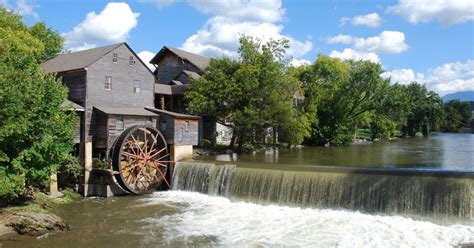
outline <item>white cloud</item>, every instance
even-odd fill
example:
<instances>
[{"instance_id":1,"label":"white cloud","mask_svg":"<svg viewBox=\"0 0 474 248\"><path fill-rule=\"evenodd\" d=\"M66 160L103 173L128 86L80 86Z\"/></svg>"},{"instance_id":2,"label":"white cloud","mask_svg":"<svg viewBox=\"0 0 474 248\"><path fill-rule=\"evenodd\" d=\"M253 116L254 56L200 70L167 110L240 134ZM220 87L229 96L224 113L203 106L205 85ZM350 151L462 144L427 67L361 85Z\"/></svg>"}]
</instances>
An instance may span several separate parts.
<instances>
[{"instance_id":1,"label":"white cloud","mask_svg":"<svg viewBox=\"0 0 474 248\"><path fill-rule=\"evenodd\" d=\"M2 6L6 9L8 10L12 10L16 13L22 16L31 16L38 20L39 16L39 15L33 10L39 6L28 2L27 0L17 0L13 9L11 7L8 0L0 0L0 6Z\"/></svg>"},{"instance_id":2,"label":"white cloud","mask_svg":"<svg viewBox=\"0 0 474 248\"><path fill-rule=\"evenodd\" d=\"M219 0L188 0L191 6L192 6L204 13L216 16L224 16L228 19L239 21L271 22L281 21L284 17L285 13L285 9L282 8L281 0L268 0L264 1L260 0L225 0L227 1Z\"/></svg>"},{"instance_id":3,"label":"white cloud","mask_svg":"<svg viewBox=\"0 0 474 248\"><path fill-rule=\"evenodd\" d=\"M388 12L397 14L403 16L410 22L415 24L432 21L436 21L444 25L451 25L474 20L474 1L470 0L418 0L414 1L406 0L400 0L398 4L388 8Z\"/></svg>"},{"instance_id":4,"label":"white cloud","mask_svg":"<svg viewBox=\"0 0 474 248\"><path fill-rule=\"evenodd\" d=\"M427 75L420 73L415 73L410 69L399 69L383 73L381 76L385 78L391 77L392 83L398 82L402 84L408 84L413 80L426 85L428 89L436 92L442 96L446 94L461 91L470 91L474 90L474 60L469 60L464 63L460 62L448 63L444 64L429 71Z\"/></svg>"},{"instance_id":5,"label":"white cloud","mask_svg":"<svg viewBox=\"0 0 474 248\"><path fill-rule=\"evenodd\" d=\"M364 25L373 28L378 27L382 24L382 19L379 14L374 12L369 14L365 15L356 16L351 18L347 17L344 17L340 19L340 25L342 26L349 22L353 25Z\"/></svg>"},{"instance_id":6,"label":"white cloud","mask_svg":"<svg viewBox=\"0 0 474 248\"><path fill-rule=\"evenodd\" d=\"M358 38L354 39L354 48L359 51L381 53L400 53L405 51L408 49L408 45L405 42L405 37L404 33L396 31L384 31L377 36L365 38Z\"/></svg>"},{"instance_id":7,"label":"white cloud","mask_svg":"<svg viewBox=\"0 0 474 248\"><path fill-rule=\"evenodd\" d=\"M94 12L88 13L84 21L79 24L70 32L63 34L65 38L65 48L73 51L77 51L86 48L94 47L97 42L118 42L125 41L128 37L131 30L137 26L139 13L134 13L127 3L108 3L102 11L98 15Z\"/></svg>"},{"instance_id":8,"label":"white cloud","mask_svg":"<svg viewBox=\"0 0 474 248\"><path fill-rule=\"evenodd\" d=\"M329 56L332 57L339 58L345 60L351 60L349 59L356 60L367 60L371 61L375 63L379 63L381 61L380 60L377 54L372 52L363 52L354 50L350 48L346 48L341 52L335 50L330 53Z\"/></svg>"},{"instance_id":9,"label":"white cloud","mask_svg":"<svg viewBox=\"0 0 474 248\"><path fill-rule=\"evenodd\" d=\"M290 65L295 67L299 67L305 65L309 65L312 63L308 60L304 59L293 59L290 61Z\"/></svg>"},{"instance_id":10,"label":"white cloud","mask_svg":"<svg viewBox=\"0 0 474 248\"><path fill-rule=\"evenodd\" d=\"M331 44L335 44L339 43L342 44L351 44L354 42L354 38L353 37L349 35L339 34L340 35L328 37L327 39L327 43Z\"/></svg>"},{"instance_id":11,"label":"white cloud","mask_svg":"<svg viewBox=\"0 0 474 248\"><path fill-rule=\"evenodd\" d=\"M202 12L213 16L207 20L205 25L188 38L182 45L181 48L188 51L211 57L218 57L223 55L233 57L237 57L240 35L247 35L258 38L265 42L271 39L287 39L290 43L290 47L287 51L287 55L299 59L310 51L313 45L310 40L301 41L287 35L282 34L284 26L278 23L283 21L285 11L282 7L281 0L262 1L258 0L234 0L230 1L210 0L189 0L190 5Z\"/></svg>"},{"instance_id":12,"label":"white cloud","mask_svg":"<svg viewBox=\"0 0 474 248\"><path fill-rule=\"evenodd\" d=\"M474 60L469 60L464 63L459 62L449 63L444 64L430 71L430 74L426 81L427 87L434 90L442 95L459 91L470 91L474 90Z\"/></svg>"},{"instance_id":13,"label":"white cloud","mask_svg":"<svg viewBox=\"0 0 474 248\"><path fill-rule=\"evenodd\" d=\"M335 50L331 52L329 56L343 59L368 60L378 63L380 63L379 54L394 54L403 52L407 50L409 46L405 42L405 37L404 33L396 31L384 31L377 36L365 38L360 38L342 34L330 37L327 39L327 43L332 44L338 43L345 44L352 44L352 48L346 48L341 52Z\"/></svg>"},{"instance_id":14,"label":"white cloud","mask_svg":"<svg viewBox=\"0 0 474 248\"><path fill-rule=\"evenodd\" d=\"M421 83L424 83L424 75L420 73L415 74L415 72L411 69L396 69L390 72L385 72L380 75L384 78L390 78L392 83L398 83L406 85L409 84L414 81Z\"/></svg>"},{"instance_id":15,"label":"white cloud","mask_svg":"<svg viewBox=\"0 0 474 248\"><path fill-rule=\"evenodd\" d=\"M137 54L144 63L152 70L156 69L155 68L152 64L149 63L151 59L157 54L149 51L142 51Z\"/></svg>"}]
</instances>

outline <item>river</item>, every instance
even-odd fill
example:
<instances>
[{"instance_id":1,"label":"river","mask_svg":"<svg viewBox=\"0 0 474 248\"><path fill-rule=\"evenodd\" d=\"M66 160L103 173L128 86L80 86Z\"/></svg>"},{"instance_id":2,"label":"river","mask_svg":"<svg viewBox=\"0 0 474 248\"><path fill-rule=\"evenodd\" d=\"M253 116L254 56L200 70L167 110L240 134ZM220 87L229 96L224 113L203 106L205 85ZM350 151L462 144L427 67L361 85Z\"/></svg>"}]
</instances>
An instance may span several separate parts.
<instances>
[{"instance_id":1,"label":"river","mask_svg":"<svg viewBox=\"0 0 474 248\"><path fill-rule=\"evenodd\" d=\"M263 166L286 165L304 165L364 167L405 168L422 168L464 170L474 171L474 134L460 134L434 133L428 138L419 137L371 143L363 143L355 145L338 147L306 147L294 149L269 148L264 151L259 153L238 155L239 154L226 154L214 156L201 156L196 159L206 161L236 162L249 165L253 164L258 167Z\"/></svg>"},{"instance_id":2,"label":"river","mask_svg":"<svg viewBox=\"0 0 474 248\"><path fill-rule=\"evenodd\" d=\"M91 198L56 209L57 213L70 224L71 230L41 238L21 237L18 241L4 243L5 247L128 247L239 246L354 247L447 247L467 243L474 243L474 219L441 218L436 216L384 213L370 213L339 208L309 207L302 207L286 205L276 205L271 202L256 204L241 198L224 197L184 191L167 191L141 196L118 197L106 199ZM323 148L309 148L270 150L265 152L240 156L234 155L200 157L198 160L237 164L237 167L245 167L238 173L249 172L248 166L258 171L262 168L279 173L275 168L288 170L316 165L376 167L389 168L427 168L438 170L473 171L474 134L436 134L427 139L418 138L347 147ZM472 179L462 179L462 184L472 188ZM304 175L308 172L291 172ZM266 177L268 173L260 175Z\"/></svg>"}]
</instances>

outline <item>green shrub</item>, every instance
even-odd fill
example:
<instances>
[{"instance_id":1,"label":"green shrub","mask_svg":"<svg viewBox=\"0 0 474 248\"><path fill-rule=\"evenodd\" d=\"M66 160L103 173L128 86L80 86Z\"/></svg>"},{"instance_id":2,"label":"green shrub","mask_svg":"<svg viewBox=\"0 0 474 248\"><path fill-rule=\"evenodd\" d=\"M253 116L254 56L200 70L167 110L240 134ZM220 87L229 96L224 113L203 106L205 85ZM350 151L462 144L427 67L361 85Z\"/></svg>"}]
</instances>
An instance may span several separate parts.
<instances>
[{"instance_id":1,"label":"green shrub","mask_svg":"<svg viewBox=\"0 0 474 248\"><path fill-rule=\"evenodd\" d=\"M0 168L0 206L3 206L2 207L7 205L12 201L16 199L22 190L24 182L23 178L20 176L12 175L11 173L7 173L4 168Z\"/></svg>"}]
</instances>

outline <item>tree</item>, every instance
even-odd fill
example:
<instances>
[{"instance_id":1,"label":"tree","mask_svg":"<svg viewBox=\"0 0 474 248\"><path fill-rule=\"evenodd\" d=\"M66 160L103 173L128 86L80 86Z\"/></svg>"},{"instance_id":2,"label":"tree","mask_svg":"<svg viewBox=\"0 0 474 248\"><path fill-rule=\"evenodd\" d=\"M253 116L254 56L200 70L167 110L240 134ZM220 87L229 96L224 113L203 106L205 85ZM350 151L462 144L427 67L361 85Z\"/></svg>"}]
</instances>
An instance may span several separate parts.
<instances>
[{"instance_id":1,"label":"tree","mask_svg":"<svg viewBox=\"0 0 474 248\"><path fill-rule=\"evenodd\" d=\"M411 103L410 110L407 116L407 124L403 129L404 135L413 136L418 132L422 132L424 136L428 136L432 130L438 130L442 117L442 99L438 94L432 91L428 91L424 85L418 84L417 82L413 82L405 88L407 92L409 102Z\"/></svg>"},{"instance_id":2,"label":"tree","mask_svg":"<svg viewBox=\"0 0 474 248\"><path fill-rule=\"evenodd\" d=\"M231 147L236 139L241 150L243 143L262 141L269 128L277 129L293 142L300 140L295 136L291 136L291 132L304 129L300 122L295 122L292 118L300 118L301 114L296 111L293 106L293 94L300 88L298 80L287 73L287 64L284 58L285 51L289 46L288 40L271 40L263 44L261 40L250 38L243 35L240 39L239 57L237 61L227 58L212 60L210 64L203 72L202 77L192 82L190 89L184 96L189 102L188 111L195 114L215 116L219 123L227 125L233 129ZM294 125L300 125L295 130Z\"/></svg>"},{"instance_id":3,"label":"tree","mask_svg":"<svg viewBox=\"0 0 474 248\"><path fill-rule=\"evenodd\" d=\"M47 75L40 69L40 63L58 50L58 41L62 40L59 35L41 24L29 28L21 22L21 17L5 10L0 7L0 107L0 169L0 201L4 204L17 197L20 192L24 187L43 187L48 183L51 173L58 170L60 166L71 159L70 152L73 146L74 130L76 119L74 113L69 113L62 105L67 96L67 88L53 75Z\"/></svg>"},{"instance_id":4,"label":"tree","mask_svg":"<svg viewBox=\"0 0 474 248\"><path fill-rule=\"evenodd\" d=\"M308 109L316 109L316 117L313 118L312 127L312 136L307 142L311 144L322 145L330 143L337 145L346 144L350 142L358 124L362 122L363 114L380 109L380 102L387 96L388 80L381 79L382 68L380 64L373 63L369 61L343 61L339 59L326 56L320 55L317 60L312 66L308 68L309 71L302 74L306 94L305 105Z\"/></svg>"},{"instance_id":5,"label":"tree","mask_svg":"<svg viewBox=\"0 0 474 248\"><path fill-rule=\"evenodd\" d=\"M444 111L444 117L442 125L441 130L445 132L460 132L462 127L467 127L471 118L471 107L469 102L462 102L458 100L451 100L444 104L443 113Z\"/></svg>"}]
</instances>

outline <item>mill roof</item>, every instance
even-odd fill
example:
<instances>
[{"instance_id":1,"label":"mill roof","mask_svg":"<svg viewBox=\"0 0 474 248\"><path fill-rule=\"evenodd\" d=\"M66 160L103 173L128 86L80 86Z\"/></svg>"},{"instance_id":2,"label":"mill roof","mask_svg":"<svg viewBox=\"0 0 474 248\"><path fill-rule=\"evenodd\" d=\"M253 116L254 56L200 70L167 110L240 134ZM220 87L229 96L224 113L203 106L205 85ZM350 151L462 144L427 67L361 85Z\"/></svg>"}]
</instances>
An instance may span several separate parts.
<instances>
[{"instance_id":1,"label":"mill roof","mask_svg":"<svg viewBox=\"0 0 474 248\"><path fill-rule=\"evenodd\" d=\"M119 43L112 45L90 49L71 53L61 54L43 63L42 67L45 71L50 73L54 72L58 72L76 70L85 68L89 66L107 54L114 50L120 46L125 43Z\"/></svg>"},{"instance_id":2,"label":"mill roof","mask_svg":"<svg viewBox=\"0 0 474 248\"><path fill-rule=\"evenodd\" d=\"M150 62L152 64L158 64L159 61L166 51L169 51L173 53L180 58L189 62L201 70L203 70L206 68L210 61L210 59L206 57L186 51L180 49L167 46L164 46L152 59Z\"/></svg>"},{"instance_id":3,"label":"mill roof","mask_svg":"<svg viewBox=\"0 0 474 248\"><path fill-rule=\"evenodd\" d=\"M119 107L99 106L94 106L94 108L95 108L102 112L106 114L118 115L133 116L157 116L157 114L149 111L144 108L123 107Z\"/></svg>"}]
</instances>

